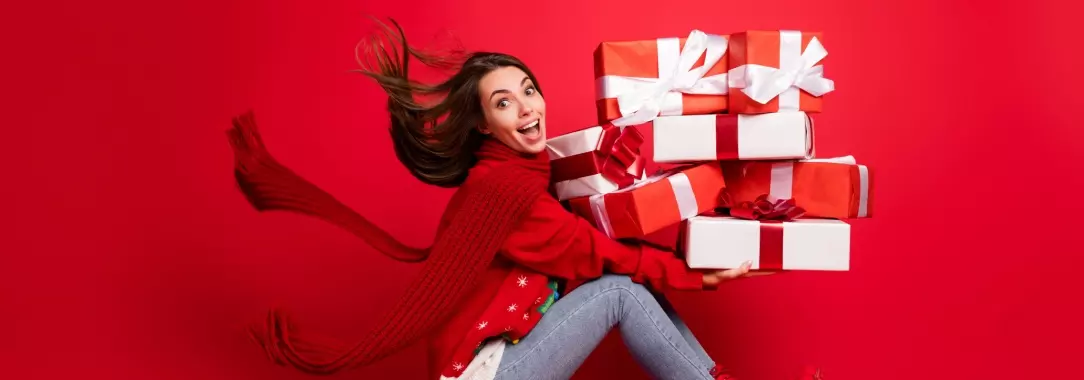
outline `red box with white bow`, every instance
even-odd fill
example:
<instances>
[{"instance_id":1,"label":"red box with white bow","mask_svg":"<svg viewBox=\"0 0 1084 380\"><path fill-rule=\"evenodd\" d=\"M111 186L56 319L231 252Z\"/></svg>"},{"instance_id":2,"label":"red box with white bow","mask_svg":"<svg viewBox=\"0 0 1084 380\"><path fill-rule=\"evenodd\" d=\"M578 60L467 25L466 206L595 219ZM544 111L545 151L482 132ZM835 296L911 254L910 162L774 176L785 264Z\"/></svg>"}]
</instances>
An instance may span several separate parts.
<instances>
[{"instance_id":1,"label":"red box with white bow","mask_svg":"<svg viewBox=\"0 0 1084 380\"><path fill-rule=\"evenodd\" d=\"M594 53L594 74L596 82L596 105L599 123L611 122L622 126L639 124L652 120L655 116L725 113L727 109L727 36L710 34L694 29L687 37L668 37L646 40L601 42Z\"/></svg>"},{"instance_id":2,"label":"red box with white bow","mask_svg":"<svg viewBox=\"0 0 1084 380\"><path fill-rule=\"evenodd\" d=\"M824 77L824 64L827 54L821 33L784 30L774 31L747 31L730 35L728 52L729 113L744 114L755 114L791 110L810 112L822 112L822 95L834 90L834 82Z\"/></svg>"}]
</instances>

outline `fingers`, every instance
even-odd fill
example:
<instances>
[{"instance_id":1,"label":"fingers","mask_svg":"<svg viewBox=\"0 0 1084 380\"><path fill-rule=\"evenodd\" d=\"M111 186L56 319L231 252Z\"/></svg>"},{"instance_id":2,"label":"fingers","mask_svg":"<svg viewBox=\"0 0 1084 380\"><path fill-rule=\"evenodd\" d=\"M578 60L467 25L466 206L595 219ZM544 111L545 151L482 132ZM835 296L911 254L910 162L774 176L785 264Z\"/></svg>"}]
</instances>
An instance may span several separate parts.
<instances>
[{"instance_id":1,"label":"fingers","mask_svg":"<svg viewBox=\"0 0 1084 380\"><path fill-rule=\"evenodd\" d=\"M718 271L705 275L705 283L711 285L717 285L724 281L748 277L763 276L779 273L779 271L751 271L752 261L746 261L740 266L741 267Z\"/></svg>"},{"instance_id":2,"label":"fingers","mask_svg":"<svg viewBox=\"0 0 1084 380\"><path fill-rule=\"evenodd\" d=\"M744 275L746 277L764 276L778 273L779 272L771 271L759 271L755 272L750 272Z\"/></svg>"},{"instance_id":3,"label":"fingers","mask_svg":"<svg viewBox=\"0 0 1084 380\"><path fill-rule=\"evenodd\" d=\"M752 264L751 261L745 261L740 267L726 270L719 272L718 274L721 279L728 280L735 279L739 277L743 276L749 273Z\"/></svg>"}]
</instances>

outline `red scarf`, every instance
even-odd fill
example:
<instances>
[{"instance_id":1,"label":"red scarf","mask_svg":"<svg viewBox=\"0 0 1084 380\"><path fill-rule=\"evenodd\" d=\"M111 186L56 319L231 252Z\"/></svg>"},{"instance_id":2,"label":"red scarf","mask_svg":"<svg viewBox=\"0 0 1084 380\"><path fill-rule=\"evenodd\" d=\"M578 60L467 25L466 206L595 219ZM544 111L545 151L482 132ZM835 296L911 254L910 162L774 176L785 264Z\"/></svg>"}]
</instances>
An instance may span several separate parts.
<instances>
[{"instance_id":1,"label":"red scarf","mask_svg":"<svg viewBox=\"0 0 1084 380\"><path fill-rule=\"evenodd\" d=\"M450 223L440 230L431 247L422 249L406 246L330 195L275 161L263 146L252 113L248 112L234 119L229 135L235 158L235 176L241 190L258 211L277 210L298 212L319 218L349 230L386 255L400 261L425 261L419 276L412 283L401 300L362 341L346 345L332 338L312 335L297 331L281 311L272 308L265 323L254 327L252 334L276 363L293 366L305 372L316 374L330 374L345 368L366 365L390 355L423 337L453 313L459 300L474 287L474 283L487 268L501 245L536 199L545 193L549 178L548 155L524 155L490 138L476 152L478 159L499 162L484 177L468 179L454 194L446 210Z\"/></svg>"}]
</instances>

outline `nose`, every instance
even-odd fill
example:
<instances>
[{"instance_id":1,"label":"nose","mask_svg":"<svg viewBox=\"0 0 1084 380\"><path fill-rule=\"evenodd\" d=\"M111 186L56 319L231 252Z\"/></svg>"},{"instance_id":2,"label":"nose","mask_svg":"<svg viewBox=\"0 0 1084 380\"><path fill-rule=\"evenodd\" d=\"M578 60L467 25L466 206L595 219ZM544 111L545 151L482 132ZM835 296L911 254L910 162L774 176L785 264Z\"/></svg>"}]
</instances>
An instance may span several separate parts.
<instances>
[{"instance_id":1,"label":"nose","mask_svg":"<svg viewBox=\"0 0 1084 380\"><path fill-rule=\"evenodd\" d=\"M521 110L521 117L523 117L530 116L533 112L533 107L525 102L522 106L520 110Z\"/></svg>"}]
</instances>

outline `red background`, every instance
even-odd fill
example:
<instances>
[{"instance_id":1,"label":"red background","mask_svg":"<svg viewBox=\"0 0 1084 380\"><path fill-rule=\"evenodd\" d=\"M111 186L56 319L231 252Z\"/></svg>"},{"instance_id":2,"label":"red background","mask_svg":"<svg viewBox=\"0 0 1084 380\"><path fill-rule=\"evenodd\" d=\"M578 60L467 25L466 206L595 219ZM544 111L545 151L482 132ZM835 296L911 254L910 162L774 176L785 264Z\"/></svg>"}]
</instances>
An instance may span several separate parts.
<instances>
[{"instance_id":1,"label":"red background","mask_svg":"<svg viewBox=\"0 0 1084 380\"><path fill-rule=\"evenodd\" d=\"M390 306L417 267L387 261L349 234L304 216L255 213L234 188L225 131L232 115L254 108L271 150L284 162L415 246L428 244L449 192L414 181L393 158L380 89L356 73L352 49L372 28L365 15L397 17L414 42L424 45L451 31L466 47L518 54L538 73L547 96L551 135L589 126L594 115L591 52L601 40L685 36L692 27L720 34L754 28L820 30L829 53L827 73L837 84L818 120L818 153L822 156L853 154L877 174L876 218L853 222L853 268L847 273L795 273L730 283L715 293L674 294L676 306L716 359L732 367L742 380L788 379L805 364L823 366L829 379L1048 379L1077 377L1081 328L1079 227L1071 227L1082 210L1078 202L1081 129L1073 113L1081 107L1076 11L1033 1L970 2L718 1L672 2L630 1L463 2L245 1L19 3L4 12L4 121L5 197L5 244L0 273L2 287L0 378L300 379L309 377L270 364L242 333L242 324L260 316L274 299L305 309L302 318L348 334L360 333L374 321L371 309ZM580 378L644 378L616 339L610 339L587 362ZM418 379L423 372L420 345L377 365L337 377Z\"/></svg>"}]
</instances>

